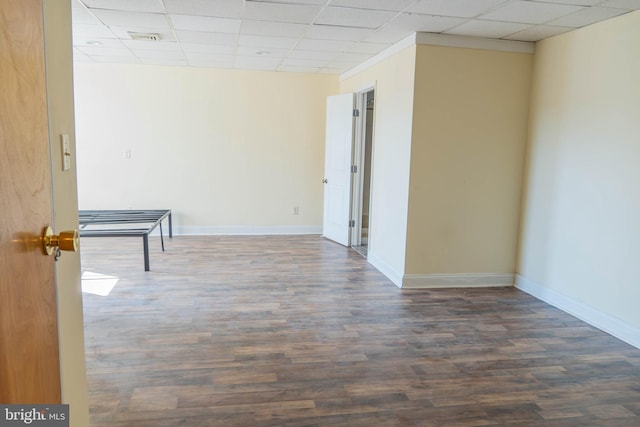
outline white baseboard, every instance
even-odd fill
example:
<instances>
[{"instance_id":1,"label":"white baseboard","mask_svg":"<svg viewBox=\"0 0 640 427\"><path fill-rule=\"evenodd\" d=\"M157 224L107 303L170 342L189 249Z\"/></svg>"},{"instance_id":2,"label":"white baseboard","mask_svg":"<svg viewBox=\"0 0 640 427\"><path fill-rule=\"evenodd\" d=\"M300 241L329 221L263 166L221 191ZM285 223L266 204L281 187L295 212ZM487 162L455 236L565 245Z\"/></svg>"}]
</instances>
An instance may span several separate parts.
<instances>
[{"instance_id":1,"label":"white baseboard","mask_svg":"<svg viewBox=\"0 0 640 427\"><path fill-rule=\"evenodd\" d=\"M640 348L640 328L635 327L621 320L599 310L578 301L570 297L536 283L520 275L516 275L516 287L521 290L559 309L564 311L617 338L637 348Z\"/></svg>"},{"instance_id":2,"label":"white baseboard","mask_svg":"<svg viewBox=\"0 0 640 427\"><path fill-rule=\"evenodd\" d=\"M398 272L394 269L388 264L384 261L379 258L373 253L370 251L368 252L367 261L372 265L390 280L399 288L403 287L402 286L402 273Z\"/></svg>"},{"instance_id":3,"label":"white baseboard","mask_svg":"<svg viewBox=\"0 0 640 427\"><path fill-rule=\"evenodd\" d=\"M411 289L442 288L459 288L480 287L513 286L514 282L514 273L466 273L464 274L424 274L426 275L410 274L404 275L402 282L402 288Z\"/></svg>"},{"instance_id":4,"label":"white baseboard","mask_svg":"<svg viewBox=\"0 0 640 427\"><path fill-rule=\"evenodd\" d=\"M322 234L322 226L178 226L174 228L174 235L290 235L313 234Z\"/></svg>"}]
</instances>

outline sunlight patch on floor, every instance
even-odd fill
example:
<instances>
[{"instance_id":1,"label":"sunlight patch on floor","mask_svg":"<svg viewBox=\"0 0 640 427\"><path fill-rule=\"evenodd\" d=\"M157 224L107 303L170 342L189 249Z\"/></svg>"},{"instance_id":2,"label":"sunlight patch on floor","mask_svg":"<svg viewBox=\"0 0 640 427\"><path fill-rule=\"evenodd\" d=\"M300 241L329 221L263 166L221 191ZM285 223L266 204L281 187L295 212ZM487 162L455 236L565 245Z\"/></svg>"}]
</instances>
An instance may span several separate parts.
<instances>
[{"instance_id":1,"label":"sunlight patch on floor","mask_svg":"<svg viewBox=\"0 0 640 427\"><path fill-rule=\"evenodd\" d=\"M82 273L82 292L103 296L108 296L120 278L116 276L107 275L88 271Z\"/></svg>"}]
</instances>

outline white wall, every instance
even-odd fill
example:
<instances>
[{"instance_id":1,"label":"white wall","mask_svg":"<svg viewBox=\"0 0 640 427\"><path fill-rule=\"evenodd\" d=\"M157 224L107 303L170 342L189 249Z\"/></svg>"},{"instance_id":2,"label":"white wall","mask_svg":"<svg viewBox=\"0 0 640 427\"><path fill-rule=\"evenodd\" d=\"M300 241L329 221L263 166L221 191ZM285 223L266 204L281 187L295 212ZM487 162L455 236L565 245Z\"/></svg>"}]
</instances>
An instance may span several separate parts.
<instances>
[{"instance_id":1,"label":"white wall","mask_svg":"<svg viewBox=\"0 0 640 427\"><path fill-rule=\"evenodd\" d=\"M523 171L527 135L529 96L533 56L527 53L426 45L418 45L417 50L414 104L406 262L404 287L427 287L473 285L512 285L515 271Z\"/></svg>"},{"instance_id":2,"label":"white wall","mask_svg":"<svg viewBox=\"0 0 640 427\"><path fill-rule=\"evenodd\" d=\"M171 208L174 214L174 223L178 233L275 233L320 232L322 221L325 108L327 96L338 92L337 76L328 75L130 65L78 64L75 71L79 201L81 209ZM295 206L299 207L299 215L292 214ZM130 160L124 157L130 151Z\"/></svg>"},{"instance_id":3,"label":"white wall","mask_svg":"<svg viewBox=\"0 0 640 427\"><path fill-rule=\"evenodd\" d=\"M528 168L519 261L519 287L567 310L640 347L640 261L640 193L637 188L640 181L640 91L640 11L546 40L538 44L535 59L530 121Z\"/></svg>"},{"instance_id":4,"label":"white wall","mask_svg":"<svg viewBox=\"0 0 640 427\"><path fill-rule=\"evenodd\" d=\"M409 187L409 180L415 63L415 45L414 45L371 67L341 82L340 91L344 93L361 91L375 83L374 139L373 147L371 198L371 220L369 226L369 261L380 270L397 285L401 285L404 270L407 227L407 214Z\"/></svg>"}]
</instances>

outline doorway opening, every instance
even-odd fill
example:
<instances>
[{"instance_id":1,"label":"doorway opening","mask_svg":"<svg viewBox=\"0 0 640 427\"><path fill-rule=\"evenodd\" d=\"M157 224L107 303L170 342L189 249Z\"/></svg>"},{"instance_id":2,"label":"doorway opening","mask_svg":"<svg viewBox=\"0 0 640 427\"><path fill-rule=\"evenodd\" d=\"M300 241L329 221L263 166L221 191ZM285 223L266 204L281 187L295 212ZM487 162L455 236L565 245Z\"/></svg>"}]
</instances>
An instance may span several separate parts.
<instances>
[{"instance_id":1,"label":"doorway opening","mask_svg":"<svg viewBox=\"0 0 640 427\"><path fill-rule=\"evenodd\" d=\"M371 209L372 159L373 147L373 130L375 103L375 90L371 88L357 94L356 102L358 114L356 120L356 138L354 146L354 160L355 170L353 186L353 199L354 225L351 238L353 248L366 258L368 253L370 239Z\"/></svg>"}]
</instances>

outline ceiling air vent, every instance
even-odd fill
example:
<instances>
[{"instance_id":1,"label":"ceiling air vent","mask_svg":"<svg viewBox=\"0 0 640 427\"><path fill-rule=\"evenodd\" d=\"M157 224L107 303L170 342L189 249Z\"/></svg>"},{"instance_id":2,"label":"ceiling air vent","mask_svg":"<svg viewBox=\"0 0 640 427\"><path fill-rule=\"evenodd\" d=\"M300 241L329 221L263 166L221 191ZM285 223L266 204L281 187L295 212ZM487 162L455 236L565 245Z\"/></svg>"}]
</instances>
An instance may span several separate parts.
<instances>
[{"instance_id":1,"label":"ceiling air vent","mask_svg":"<svg viewBox=\"0 0 640 427\"><path fill-rule=\"evenodd\" d=\"M132 40L151 41L159 41L161 37L160 38L160 34L156 33L147 33L133 32L129 31L128 33L130 37Z\"/></svg>"}]
</instances>

